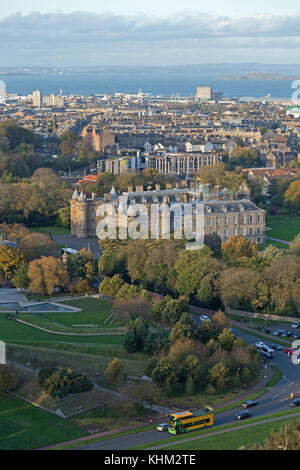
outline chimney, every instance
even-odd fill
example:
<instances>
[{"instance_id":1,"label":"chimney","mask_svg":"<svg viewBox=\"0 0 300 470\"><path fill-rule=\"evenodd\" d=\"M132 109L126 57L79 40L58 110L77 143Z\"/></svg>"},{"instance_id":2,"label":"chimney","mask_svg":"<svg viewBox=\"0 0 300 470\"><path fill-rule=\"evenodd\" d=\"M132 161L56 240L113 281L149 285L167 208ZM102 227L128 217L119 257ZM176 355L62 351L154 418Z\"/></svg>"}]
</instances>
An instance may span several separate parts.
<instances>
[{"instance_id":1,"label":"chimney","mask_svg":"<svg viewBox=\"0 0 300 470\"><path fill-rule=\"evenodd\" d=\"M161 187L160 188L160 184L156 184L155 186L155 190L158 191L160 191Z\"/></svg>"},{"instance_id":2,"label":"chimney","mask_svg":"<svg viewBox=\"0 0 300 470\"><path fill-rule=\"evenodd\" d=\"M136 187L136 192L143 192L143 186L141 185L137 186Z\"/></svg>"},{"instance_id":3,"label":"chimney","mask_svg":"<svg viewBox=\"0 0 300 470\"><path fill-rule=\"evenodd\" d=\"M129 185L128 188L128 192L133 192L134 188L133 189L133 185Z\"/></svg>"}]
</instances>

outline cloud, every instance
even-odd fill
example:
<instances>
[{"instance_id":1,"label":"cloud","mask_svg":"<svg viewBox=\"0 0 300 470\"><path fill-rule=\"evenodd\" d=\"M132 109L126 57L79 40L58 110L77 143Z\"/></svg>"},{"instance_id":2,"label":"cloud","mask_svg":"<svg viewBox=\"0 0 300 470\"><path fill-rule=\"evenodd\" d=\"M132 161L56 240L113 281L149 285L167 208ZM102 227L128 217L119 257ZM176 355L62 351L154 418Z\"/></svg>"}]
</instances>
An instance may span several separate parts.
<instances>
[{"instance_id":1,"label":"cloud","mask_svg":"<svg viewBox=\"0 0 300 470\"><path fill-rule=\"evenodd\" d=\"M109 13L95 14L82 12L49 14L42 14L38 12L33 12L27 15L15 14L0 20L0 39L1 43L0 62L5 65L8 59L17 63L25 58L30 63L44 63L48 60L55 64L55 58L64 63L88 63L98 57L98 64L101 57L108 61L110 56L114 61L134 63L144 57L153 62L155 55L163 62L163 56L169 64L172 53L185 52L190 55L196 50L210 50L225 51L244 49L266 49L291 50L300 47L300 16L285 16L263 15L240 18L220 17L198 12L183 12L167 18L159 18L142 14L134 16L126 16Z\"/></svg>"}]
</instances>

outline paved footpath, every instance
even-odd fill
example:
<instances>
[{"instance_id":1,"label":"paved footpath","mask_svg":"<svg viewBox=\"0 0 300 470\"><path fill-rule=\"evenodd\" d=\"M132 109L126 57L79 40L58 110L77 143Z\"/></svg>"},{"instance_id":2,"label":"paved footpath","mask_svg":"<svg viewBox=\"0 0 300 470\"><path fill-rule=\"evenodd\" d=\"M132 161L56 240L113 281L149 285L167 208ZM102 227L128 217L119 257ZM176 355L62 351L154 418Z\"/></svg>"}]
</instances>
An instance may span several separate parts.
<instances>
[{"instance_id":1,"label":"paved footpath","mask_svg":"<svg viewBox=\"0 0 300 470\"><path fill-rule=\"evenodd\" d=\"M266 240L269 240L282 243L285 244L290 245L290 241L289 243L288 241L275 238L266 236L266 238L265 236Z\"/></svg>"}]
</instances>

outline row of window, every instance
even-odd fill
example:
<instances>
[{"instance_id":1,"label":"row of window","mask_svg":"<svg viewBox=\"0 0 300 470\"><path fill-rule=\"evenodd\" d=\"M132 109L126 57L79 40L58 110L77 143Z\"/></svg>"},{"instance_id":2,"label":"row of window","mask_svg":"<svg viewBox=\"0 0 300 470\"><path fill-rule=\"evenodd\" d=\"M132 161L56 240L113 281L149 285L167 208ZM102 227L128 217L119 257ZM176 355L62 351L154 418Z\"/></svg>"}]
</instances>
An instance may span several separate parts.
<instances>
[{"instance_id":1,"label":"row of window","mask_svg":"<svg viewBox=\"0 0 300 470\"><path fill-rule=\"evenodd\" d=\"M248 233L246 228L242 228L240 234L245 237L247 236L258 235L262 235L263 233L263 231L259 226L256 230L252 228L249 228L249 233ZM232 236L238 236L239 232L235 227L232 231ZM229 238L229 230L224 230L224 236L225 238ZM220 235L220 230L217 230L216 232L219 237ZM209 234L212 235L213 233L213 231L209 231Z\"/></svg>"},{"instance_id":2,"label":"row of window","mask_svg":"<svg viewBox=\"0 0 300 470\"><path fill-rule=\"evenodd\" d=\"M253 215L249 215L248 219L248 223L251 224L255 223L255 216ZM262 221L262 216L258 214L257 213L256 219L256 223L261 223ZM247 217L245 216L244 215L241 219L241 223L242 225L246 225L247 221ZM237 224L237 216L233 216L232 219L232 224L235 225ZM225 217L224 220L225 225L229 225L229 217ZM220 225L220 218L218 217L215 218L216 224L217 226ZM209 217L209 226L212 226L213 224L213 218Z\"/></svg>"},{"instance_id":3,"label":"row of window","mask_svg":"<svg viewBox=\"0 0 300 470\"><path fill-rule=\"evenodd\" d=\"M203 425L209 423L211 423L211 418L207 418L205 419L199 419L199 420L187 423L183 423L182 426L183 428L192 427L198 425Z\"/></svg>"}]
</instances>

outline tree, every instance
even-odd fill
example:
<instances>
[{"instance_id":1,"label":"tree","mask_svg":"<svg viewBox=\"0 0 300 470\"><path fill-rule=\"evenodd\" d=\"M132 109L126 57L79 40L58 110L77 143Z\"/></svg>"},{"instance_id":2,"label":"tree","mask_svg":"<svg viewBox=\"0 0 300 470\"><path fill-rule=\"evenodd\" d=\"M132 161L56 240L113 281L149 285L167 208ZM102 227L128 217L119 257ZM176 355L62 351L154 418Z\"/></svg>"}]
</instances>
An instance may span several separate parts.
<instances>
[{"instance_id":1,"label":"tree","mask_svg":"<svg viewBox=\"0 0 300 470\"><path fill-rule=\"evenodd\" d=\"M212 318L212 320L217 326L223 330L223 329L228 327L229 325L229 321L226 316L222 311L217 311Z\"/></svg>"},{"instance_id":2,"label":"tree","mask_svg":"<svg viewBox=\"0 0 300 470\"><path fill-rule=\"evenodd\" d=\"M184 363L184 370L185 380L186 382L191 384L193 389L194 386L199 384L202 378L201 375L201 369L199 360L194 354L187 356Z\"/></svg>"},{"instance_id":3,"label":"tree","mask_svg":"<svg viewBox=\"0 0 300 470\"><path fill-rule=\"evenodd\" d=\"M191 315L187 313L184 313L179 320L172 329L172 330L169 337L171 344L173 344L179 340L188 339L194 339L197 335L197 326L193 319Z\"/></svg>"},{"instance_id":4,"label":"tree","mask_svg":"<svg viewBox=\"0 0 300 470\"><path fill-rule=\"evenodd\" d=\"M225 365L224 361L222 360L213 366L209 371L209 382L219 391L224 390L229 385L231 380L229 368Z\"/></svg>"},{"instance_id":5,"label":"tree","mask_svg":"<svg viewBox=\"0 0 300 470\"><path fill-rule=\"evenodd\" d=\"M287 190L284 195L284 199L285 203L293 208L298 209L300 209L300 179L298 179L290 184L289 188Z\"/></svg>"},{"instance_id":6,"label":"tree","mask_svg":"<svg viewBox=\"0 0 300 470\"><path fill-rule=\"evenodd\" d=\"M68 131L66 132L60 136L59 140L60 144L59 143L60 150L62 155L68 156L70 155L74 155L77 141L78 141L77 137L72 132Z\"/></svg>"},{"instance_id":7,"label":"tree","mask_svg":"<svg viewBox=\"0 0 300 470\"><path fill-rule=\"evenodd\" d=\"M109 297L116 298L119 291L124 284L124 282L122 278L118 273L111 278L105 278L101 283L99 289L99 293L103 295L105 295Z\"/></svg>"},{"instance_id":8,"label":"tree","mask_svg":"<svg viewBox=\"0 0 300 470\"><path fill-rule=\"evenodd\" d=\"M222 255L223 259L228 265L233 266L237 265L240 258L247 257L247 258L256 257L258 253L257 242L253 242L249 239L238 236L235 237L230 237L227 241L222 243Z\"/></svg>"},{"instance_id":9,"label":"tree","mask_svg":"<svg viewBox=\"0 0 300 470\"><path fill-rule=\"evenodd\" d=\"M119 381L123 381L125 377L124 366L119 360L120 359L116 358L110 362L105 372L105 377L107 381L114 384L118 382Z\"/></svg>"},{"instance_id":10,"label":"tree","mask_svg":"<svg viewBox=\"0 0 300 470\"><path fill-rule=\"evenodd\" d=\"M70 205L68 205L65 207L60 208L57 212L57 220L59 225L69 230L71 222Z\"/></svg>"},{"instance_id":11,"label":"tree","mask_svg":"<svg viewBox=\"0 0 300 470\"><path fill-rule=\"evenodd\" d=\"M20 267L22 265L26 262L26 258L20 250L9 247L4 244L0 246L0 276L6 279L12 278L15 273Z\"/></svg>"},{"instance_id":12,"label":"tree","mask_svg":"<svg viewBox=\"0 0 300 470\"><path fill-rule=\"evenodd\" d=\"M20 244L19 246L21 251L25 254L26 258L30 260L44 256L58 256L59 254L58 246L50 236L45 234L36 232L33 232L26 235L20 240Z\"/></svg>"},{"instance_id":13,"label":"tree","mask_svg":"<svg viewBox=\"0 0 300 470\"><path fill-rule=\"evenodd\" d=\"M0 389L2 389L11 390L16 388L18 384L18 379L15 373L11 367L5 364L0 364Z\"/></svg>"},{"instance_id":14,"label":"tree","mask_svg":"<svg viewBox=\"0 0 300 470\"><path fill-rule=\"evenodd\" d=\"M151 377L155 383L162 387L169 386L176 382L176 378L175 369L173 364L170 360L166 358L161 358L163 359L159 360L156 366L153 370L151 376Z\"/></svg>"},{"instance_id":15,"label":"tree","mask_svg":"<svg viewBox=\"0 0 300 470\"><path fill-rule=\"evenodd\" d=\"M177 299L173 299L169 296L166 296L163 300L158 301L153 304L153 315L154 319L158 321L162 321L170 325L174 325L180 318L184 312L189 311L189 307L188 300L186 296L181 296Z\"/></svg>"},{"instance_id":16,"label":"tree","mask_svg":"<svg viewBox=\"0 0 300 470\"><path fill-rule=\"evenodd\" d=\"M28 276L30 280L29 291L36 293L52 295L55 287L66 288L69 281L69 277L65 267L61 261L63 260L52 257L44 257L34 260L29 263Z\"/></svg>"},{"instance_id":17,"label":"tree","mask_svg":"<svg viewBox=\"0 0 300 470\"><path fill-rule=\"evenodd\" d=\"M18 289L27 289L29 284L28 271L28 265L25 261L15 272L13 277L12 280L13 285Z\"/></svg>"},{"instance_id":18,"label":"tree","mask_svg":"<svg viewBox=\"0 0 300 470\"><path fill-rule=\"evenodd\" d=\"M298 256L288 255L277 257L266 270L264 274L264 282L267 284L270 297L270 302L271 306L284 315L294 314L297 310L296 306L300 301L300 265Z\"/></svg>"},{"instance_id":19,"label":"tree","mask_svg":"<svg viewBox=\"0 0 300 470\"><path fill-rule=\"evenodd\" d=\"M227 328L226 327L218 337L218 340L222 348L227 351L232 351L234 343L236 339L236 336L232 333L230 329Z\"/></svg>"},{"instance_id":20,"label":"tree","mask_svg":"<svg viewBox=\"0 0 300 470\"><path fill-rule=\"evenodd\" d=\"M214 286L215 281L221 268L219 261L212 256L212 251L206 245L202 249L195 251L181 251L177 259L174 267L176 275L176 281L175 286L179 293L195 298L206 306L210 306L216 296Z\"/></svg>"},{"instance_id":21,"label":"tree","mask_svg":"<svg viewBox=\"0 0 300 470\"><path fill-rule=\"evenodd\" d=\"M32 183L33 183L37 184L40 188L44 189L48 188L49 189L56 189L60 187L60 182L59 178L56 173L52 170L48 168L38 168L34 173L31 178Z\"/></svg>"},{"instance_id":22,"label":"tree","mask_svg":"<svg viewBox=\"0 0 300 470\"><path fill-rule=\"evenodd\" d=\"M300 233L299 233L290 244L290 250L291 254L295 255L299 257L300 255Z\"/></svg>"},{"instance_id":23,"label":"tree","mask_svg":"<svg viewBox=\"0 0 300 470\"><path fill-rule=\"evenodd\" d=\"M221 272L218 284L222 301L225 306L229 306L233 308L242 308L247 309L251 308L253 300L255 300L257 293L257 278L254 271L247 269L229 268Z\"/></svg>"}]
</instances>

